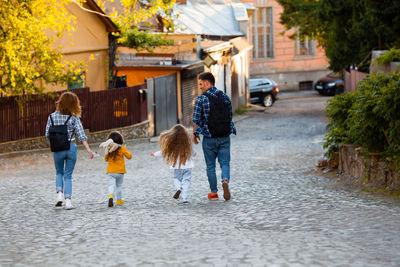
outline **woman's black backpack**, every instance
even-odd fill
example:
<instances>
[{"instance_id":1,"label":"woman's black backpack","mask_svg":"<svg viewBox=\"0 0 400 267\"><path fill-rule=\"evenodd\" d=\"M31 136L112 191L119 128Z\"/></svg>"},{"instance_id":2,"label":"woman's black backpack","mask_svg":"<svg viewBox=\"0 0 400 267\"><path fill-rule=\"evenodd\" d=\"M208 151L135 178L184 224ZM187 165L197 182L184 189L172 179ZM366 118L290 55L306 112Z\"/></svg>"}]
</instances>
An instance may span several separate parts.
<instances>
[{"instance_id":1,"label":"woman's black backpack","mask_svg":"<svg viewBox=\"0 0 400 267\"><path fill-rule=\"evenodd\" d=\"M231 119L229 104L225 102L222 91L218 91L215 97L207 93L202 93L209 99L210 105L210 112L207 123L209 131L212 137L226 137L230 135L231 129Z\"/></svg>"},{"instance_id":2,"label":"woman's black backpack","mask_svg":"<svg viewBox=\"0 0 400 267\"><path fill-rule=\"evenodd\" d=\"M68 132L67 123L71 117L71 115L69 116L63 125L54 125L54 123L51 114L50 116L51 124L49 128L49 138L51 151L54 152L62 151L71 149L70 148L70 140L68 137ZM73 131L71 139L74 133Z\"/></svg>"}]
</instances>

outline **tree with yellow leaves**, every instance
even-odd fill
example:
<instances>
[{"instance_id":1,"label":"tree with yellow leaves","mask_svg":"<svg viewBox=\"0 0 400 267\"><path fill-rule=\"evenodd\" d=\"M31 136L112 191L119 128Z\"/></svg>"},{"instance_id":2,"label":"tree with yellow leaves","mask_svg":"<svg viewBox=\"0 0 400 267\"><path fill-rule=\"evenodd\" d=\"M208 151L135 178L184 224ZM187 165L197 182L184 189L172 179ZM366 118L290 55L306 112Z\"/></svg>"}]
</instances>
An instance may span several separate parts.
<instances>
[{"instance_id":1,"label":"tree with yellow leaves","mask_svg":"<svg viewBox=\"0 0 400 267\"><path fill-rule=\"evenodd\" d=\"M0 96L37 94L43 91L45 84L64 84L70 79L80 73L85 67L82 63L66 62L61 53L61 47L54 47L54 41L66 33L74 32L75 18L65 8L71 1L82 6L85 0L0 0ZM121 0L123 7L123 12L112 12L109 16L118 26L120 30L118 38L118 42L127 46L137 48L142 48L150 50L154 47L171 43L162 36L140 31L140 23L147 20L159 12L164 13L164 21L166 25L171 25L168 15L176 0L153 0L149 1ZM101 7L101 2L97 1ZM39 81L44 81L44 85ZM105 0L111 2L114 0Z\"/></svg>"},{"instance_id":2,"label":"tree with yellow leaves","mask_svg":"<svg viewBox=\"0 0 400 267\"><path fill-rule=\"evenodd\" d=\"M66 11L65 7L71 0L0 0L0 96L13 95L26 95L43 92L43 87L39 81L42 80L48 84L64 83L71 77L76 74L81 65L63 61L63 57L59 49L53 46L54 40L60 37L64 34L74 30L74 18ZM49 37L49 32L53 32L53 37Z\"/></svg>"}]
</instances>

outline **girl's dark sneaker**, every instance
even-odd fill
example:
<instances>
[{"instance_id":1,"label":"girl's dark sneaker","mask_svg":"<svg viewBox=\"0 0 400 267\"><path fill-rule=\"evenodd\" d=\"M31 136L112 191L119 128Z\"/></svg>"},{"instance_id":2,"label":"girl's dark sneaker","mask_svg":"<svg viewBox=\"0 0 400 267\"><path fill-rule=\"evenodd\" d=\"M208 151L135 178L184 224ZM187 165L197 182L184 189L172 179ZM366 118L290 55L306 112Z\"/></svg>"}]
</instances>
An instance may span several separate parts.
<instances>
[{"instance_id":1,"label":"girl's dark sneaker","mask_svg":"<svg viewBox=\"0 0 400 267\"><path fill-rule=\"evenodd\" d=\"M110 194L108 200L108 207L113 207L113 196L114 195Z\"/></svg>"},{"instance_id":2,"label":"girl's dark sneaker","mask_svg":"<svg viewBox=\"0 0 400 267\"><path fill-rule=\"evenodd\" d=\"M218 200L219 198L217 193L216 192L212 192L208 194L208 199L211 200Z\"/></svg>"},{"instance_id":3,"label":"girl's dark sneaker","mask_svg":"<svg viewBox=\"0 0 400 267\"><path fill-rule=\"evenodd\" d=\"M173 197L174 199L178 199L180 195L181 191L182 190L177 190Z\"/></svg>"},{"instance_id":4,"label":"girl's dark sneaker","mask_svg":"<svg viewBox=\"0 0 400 267\"><path fill-rule=\"evenodd\" d=\"M226 180L224 180L222 184L223 192L224 190L223 196L225 200L230 200L231 196L229 189L229 182Z\"/></svg>"}]
</instances>

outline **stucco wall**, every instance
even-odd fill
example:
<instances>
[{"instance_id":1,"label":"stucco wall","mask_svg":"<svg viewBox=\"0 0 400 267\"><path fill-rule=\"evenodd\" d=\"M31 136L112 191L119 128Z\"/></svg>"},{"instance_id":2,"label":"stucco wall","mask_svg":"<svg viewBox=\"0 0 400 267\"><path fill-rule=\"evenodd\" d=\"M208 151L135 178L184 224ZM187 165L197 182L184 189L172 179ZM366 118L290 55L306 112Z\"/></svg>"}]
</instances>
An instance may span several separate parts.
<instances>
[{"instance_id":1,"label":"stucco wall","mask_svg":"<svg viewBox=\"0 0 400 267\"><path fill-rule=\"evenodd\" d=\"M126 75L127 79L127 86L132 86L144 83L145 79L149 79L153 77L165 76L170 74L177 73L177 71L175 70L160 70L148 68L124 67L118 67L118 76Z\"/></svg>"},{"instance_id":2,"label":"stucco wall","mask_svg":"<svg viewBox=\"0 0 400 267\"><path fill-rule=\"evenodd\" d=\"M299 89L299 82L307 81L311 81L315 82L318 79L325 76L331 72L330 70L307 70L302 71L286 72L271 73L269 74L255 75L251 77L263 77L267 76L277 82L280 91L297 90Z\"/></svg>"},{"instance_id":3,"label":"stucco wall","mask_svg":"<svg viewBox=\"0 0 400 267\"><path fill-rule=\"evenodd\" d=\"M65 61L76 61L78 62L83 61L87 64L87 69L85 73L85 87L90 87L90 91L104 90L108 88L108 33L105 25L95 14L87 12L80 8L76 4L72 3L67 6L67 10L74 16L76 17L76 31L71 33L71 36L64 34L64 36L56 40L54 44L55 47L61 46ZM54 86L46 85L46 91L66 90L67 86ZM86 4L84 8L89 8Z\"/></svg>"}]
</instances>

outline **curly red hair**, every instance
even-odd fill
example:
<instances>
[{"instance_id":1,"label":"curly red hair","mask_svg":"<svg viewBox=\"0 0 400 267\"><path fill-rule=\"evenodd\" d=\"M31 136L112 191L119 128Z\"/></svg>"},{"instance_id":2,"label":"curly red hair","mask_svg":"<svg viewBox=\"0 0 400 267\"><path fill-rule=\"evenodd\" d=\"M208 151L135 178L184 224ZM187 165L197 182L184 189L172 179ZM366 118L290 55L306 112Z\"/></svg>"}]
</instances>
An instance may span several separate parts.
<instances>
[{"instance_id":1,"label":"curly red hair","mask_svg":"<svg viewBox=\"0 0 400 267\"><path fill-rule=\"evenodd\" d=\"M79 117L81 116L81 107L79 99L76 94L68 91L63 93L62 93L56 103L56 109L60 111L61 114L67 115L71 115Z\"/></svg>"}]
</instances>

